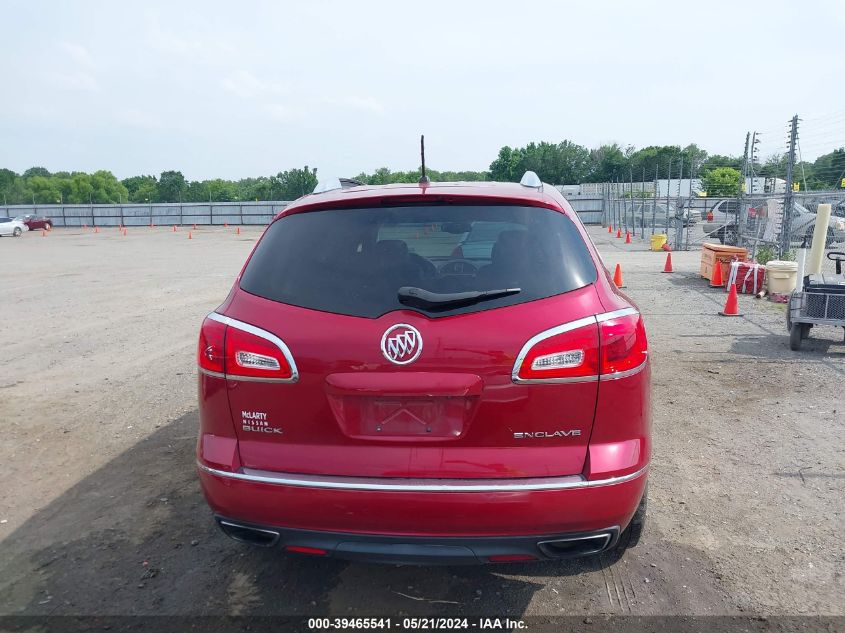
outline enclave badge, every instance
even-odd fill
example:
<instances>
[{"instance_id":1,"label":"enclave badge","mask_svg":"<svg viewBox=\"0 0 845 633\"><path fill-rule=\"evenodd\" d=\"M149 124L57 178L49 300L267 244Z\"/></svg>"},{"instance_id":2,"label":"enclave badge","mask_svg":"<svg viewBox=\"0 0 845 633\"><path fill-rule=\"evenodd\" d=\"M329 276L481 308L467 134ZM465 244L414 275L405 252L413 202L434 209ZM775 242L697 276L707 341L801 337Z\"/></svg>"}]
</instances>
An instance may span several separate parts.
<instances>
[{"instance_id":1,"label":"enclave badge","mask_svg":"<svg viewBox=\"0 0 845 633\"><path fill-rule=\"evenodd\" d=\"M569 430L541 431L533 432L514 432L512 436L516 439L550 438L555 437L576 437L581 435L581 429L571 429Z\"/></svg>"},{"instance_id":2,"label":"enclave badge","mask_svg":"<svg viewBox=\"0 0 845 633\"><path fill-rule=\"evenodd\" d=\"M385 331L381 340L381 350L386 359L395 364L402 365L408 364L416 360L421 353L423 345L422 337L419 331L411 325L403 324L396 324Z\"/></svg>"}]
</instances>

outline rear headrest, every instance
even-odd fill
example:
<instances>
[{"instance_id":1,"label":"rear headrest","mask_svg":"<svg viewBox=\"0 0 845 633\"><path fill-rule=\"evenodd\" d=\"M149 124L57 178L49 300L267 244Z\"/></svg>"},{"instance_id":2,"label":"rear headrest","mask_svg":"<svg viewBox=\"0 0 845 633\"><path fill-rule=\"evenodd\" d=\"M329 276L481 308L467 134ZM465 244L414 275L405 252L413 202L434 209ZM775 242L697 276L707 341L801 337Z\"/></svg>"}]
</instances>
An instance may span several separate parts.
<instances>
[{"instance_id":1,"label":"rear headrest","mask_svg":"<svg viewBox=\"0 0 845 633\"><path fill-rule=\"evenodd\" d=\"M514 262L525 261L528 257L529 237L527 231L521 230L512 230L508 231L502 231L499 235L496 242L492 248L491 257L493 264L513 264Z\"/></svg>"},{"instance_id":2,"label":"rear headrest","mask_svg":"<svg viewBox=\"0 0 845 633\"><path fill-rule=\"evenodd\" d=\"M409 251L407 244L401 240L381 240L376 242L374 251L377 257L381 259L395 260L399 260L407 258Z\"/></svg>"}]
</instances>

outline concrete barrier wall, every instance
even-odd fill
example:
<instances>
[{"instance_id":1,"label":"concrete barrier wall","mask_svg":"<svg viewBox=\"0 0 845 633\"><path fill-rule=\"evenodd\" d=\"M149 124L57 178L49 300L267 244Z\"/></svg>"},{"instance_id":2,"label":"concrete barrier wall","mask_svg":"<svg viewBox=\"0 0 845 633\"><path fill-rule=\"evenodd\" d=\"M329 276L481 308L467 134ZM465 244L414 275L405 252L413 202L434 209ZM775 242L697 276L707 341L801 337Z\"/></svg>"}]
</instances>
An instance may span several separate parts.
<instances>
[{"instance_id":1,"label":"concrete barrier wall","mask_svg":"<svg viewBox=\"0 0 845 633\"><path fill-rule=\"evenodd\" d=\"M584 224L602 224L604 211L603 198L599 197L583 197L571 195L566 195L565 197Z\"/></svg>"},{"instance_id":2,"label":"concrete barrier wall","mask_svg":"<svg viewBox=\"0 0 845 633\"><path fill-rule=\"evenodd\" d=\"M115 205L0 205L0 215L15 217L30 214L51 218L55 227L103 226L147 226L152 223L156 225L267 225L276 214L288 205L289 201L263 201L256 202L172 203L144 204L130 203ZM585 224L601 224L603 215L603 198L568 196L567 199Z\"/></svg>"},{"instance_id":3,"label":"concrete barrier wall","mask_svg":"<svg viewBox=\"0 0 845 633\"><path fill-rule=\"evenodd\" d=\"M116 205L19 205L0 206L0 214L12 217L33 214L50 218L56 227L93 226L146 226L152 223L158 225L224 225L267 225L276 214L288 205L289 201L265 201L259 202L170 203L150 204L131 203Z\"/></svg>"}]
</instances>

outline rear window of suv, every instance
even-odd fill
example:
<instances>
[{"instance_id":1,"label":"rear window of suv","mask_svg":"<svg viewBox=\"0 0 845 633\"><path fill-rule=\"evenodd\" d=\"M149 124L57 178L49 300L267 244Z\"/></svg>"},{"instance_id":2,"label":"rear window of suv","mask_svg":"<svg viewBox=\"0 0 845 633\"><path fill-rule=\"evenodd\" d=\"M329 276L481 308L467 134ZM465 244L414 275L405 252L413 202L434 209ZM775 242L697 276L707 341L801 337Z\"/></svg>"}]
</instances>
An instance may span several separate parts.
<instances>
[{"instance_id":1,"label":"rear window of suv","mask_svg":"<svg viewBox=\"0 0 845 633\"><path fill-rule=\"evenodd\" d=\"M409 309L435 316L447 316L513 305L565 293L596 282L597 270L583 240L572 220L562 213L547 209L521 206L471 206L437 205L328 210L298 213L276 220L267 230L243 273L240 286L244 291L281 303L340 314L376 318L393 310ZM512 289L520 291L480 302L431 309L400 302L399 289L409 287L448 297L455 293Z\"/></svg>"}]
</instances>

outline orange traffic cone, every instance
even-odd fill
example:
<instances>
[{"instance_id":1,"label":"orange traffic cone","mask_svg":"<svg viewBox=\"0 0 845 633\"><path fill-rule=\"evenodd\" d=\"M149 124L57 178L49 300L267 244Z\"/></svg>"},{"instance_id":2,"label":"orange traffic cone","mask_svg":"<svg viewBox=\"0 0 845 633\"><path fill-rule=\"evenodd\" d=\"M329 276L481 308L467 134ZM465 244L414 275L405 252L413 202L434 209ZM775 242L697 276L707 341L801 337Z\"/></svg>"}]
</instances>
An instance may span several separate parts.
<instances>
[{"instance_id":1,"label":"orange traffic cone","mask_svg":"<svg viewBox=\"0 0 845 633\"><path fill-rule=\"evenodd\" d=\"M87 224L83 224L83 230L86 231L87 231Z\"/></svg>"},{"instance_id":2,"label":"orange traffic cone","mask_svg":"<svg viewBox=\"0 0 845 633\"><path fill-rule=\"evenodd\" d=\"M99 227L95 226L94 229L94 233L99 233Z\"/></svg>"},{"instance_id":3,"label":"orange traffic cone","mask_svg":"<svg viewBox=\"0 0 845 633\"><path fill-rule=\"evenodd\" d=\"M224 228L228 228L228 223L226 222L224 222Z\"/></svg>"},{"instance_id":4,"label":"orange traffic cone","mask_svg":"<svg viewBox=\"0 0 845 633\"><path fill-rule=\"evenodd\" d=\"M626 231L625 245L626 244L631 244L631 235L629 231Z\"/></svg>"},{"instance_id":5,"label":"orange traffic cone","mask_svg":"<svg viewBox=\"0 0 845 633\"><path fill-rule=\"evenodd\" d=\"M710 287L721 287L725 285L723 278L722 271L721 262L717 259L714 263L714 268L713 273L711 278Z\"/></svg>"},{"instance_id":6,"label":"orange traffic cone","mask_svg":"<svg viewBox=\"0 0 845 633\"><path fill-rule=\"evenodd\" d=\"M173 225L172 230L173 232L177 232L177 228L176 225Z\"/></svg>"},{"instance_id":7,"label":"orange traffic cone","mask_svg":"<svg viewBox=\"0 0 845 633\"><path fill-rule=\"evenodd\" d=\"M198 229L197 228L196 224L193 224L192 229L194 230Z\"/></svg>"},{"instance_id":8,"label":"orange traffic cone","mask_svg":"<svg viewBox=\"0 0 845 633\"><path fill-rule=\"evenodd\" d=\"M123 237L127 236L128 232L126 228L124 228L121 233Z\"/></svg>"},{"instance_id":9,"label":"orange traffic cone","mask_svg":"<svg viewBox=\"0 0 845 633\"><path fill-rule=\"evenodd\" d=\"M662 272L665 273L672 273L673 271L671 253L670 251L667 255L667 256L664 268Z\"/></svg>"},{"instance_id":10,"label":"orange traffic cone","mask_svg":"<svg viewBox=\"0 0 845 633\"><path fill-rule=\"evenodd\" d=\"M619 289L625 287L623 281L621 266L620 264L617 264L615 268L614 277L613 276L614 283Z\"/></svg>"},{"instance_id":11,"label":"orange traffic cone","mask_svg":"<svg viewBox=\"0 0 845 633\"><path fill-rule=\"evenodd\" d=\"M240 235L241 231L240 232L240 227L237 227L236 231L236 235Z\"/></svg>"},{"instance_id":12,"label":"orange traffic cone","mask_svg":"<svg viewBox=\"0 0 845 633\"><path fill-rule=\"evenodd\" d=\"M723 310L719 312L720 315L725 316L742 316L738 308L738 303L736 286L732 284Z\"/></svg>"},{"instance_id":13,"label":"orange traffic cone","mask_svg":"<svg viewBox=\"0 0 845 633\"><path fill-rule=\"evenodd\" d=\"M608 227L608 233L611 233L612 235L613 229L612 224L609 224Z\"/></svg>"},{"instance_id":14,"label":"orange traffic cone","mask_svg":"<svg viewBox=\"0 0 845 633\"><path fill-rule=\"evenodd\" d=\"M617 238L621 238L622 237L621 228L618 228L617 231L616 236Z\"/></svg>"},{"instance_id":15,"label":"orange traffic cone","mask_svg":"<svg viewBox=\"0 0 845 633\"><path fill-rule=\"evenodd\" d=\"M42 229L42 233L41 235L42 237L46 237L46 230Z\"/></svg>"},{"instance_id":16,"label":"orange traffic cone","mask_svg":"<svg viewBox=\"0 0 845 633\"><path fill-rule=\"evenodd\" d=\"M191 240L192 240L192 233L193 232L189 231L188 239Z\"/></svg>"}]
</instances>

